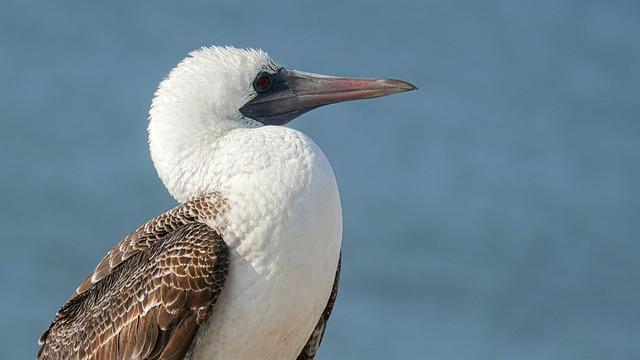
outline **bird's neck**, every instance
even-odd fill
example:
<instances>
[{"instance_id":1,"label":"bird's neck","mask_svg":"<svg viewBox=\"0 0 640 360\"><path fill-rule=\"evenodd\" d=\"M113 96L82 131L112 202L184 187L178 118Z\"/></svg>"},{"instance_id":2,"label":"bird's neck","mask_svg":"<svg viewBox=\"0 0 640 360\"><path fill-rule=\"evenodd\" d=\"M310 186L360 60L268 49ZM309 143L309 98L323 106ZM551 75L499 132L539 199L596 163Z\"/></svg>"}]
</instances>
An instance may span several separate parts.
<instances>
[{"instance_id":1,"label":"bird's neck","mask_svg":"<svg viewBox=\"0 0 640 360\"><path fill-rule=\"evenodd\" d=\"M171 71L167 78L161 82L155 94L149 114L149 141L151 156L159 176L171 194L179 201L183 201L193 196L201 195L202 185L207 180L205 171L216 171L210 168L211 158L215 156L218 144L226 135L238 129L256 127L262 124L248 118L243 117L239 110L247 100L244 94L250 91L243 86L251 81L244 75L258 71L234 71L238 68L246 67L247 63L236 61L221 61L218 50L194 52Z\"/></svg>"},{"instance_id":2,"label":"bird's neck","mask_svg":"<svg viewBox=\"0 0 640 360\"><path fill-rule=\"evenodd\" d=\"M206 184L211 182L210 178L217 170L211 167L221 139L234 130L254 126L252 123L239 121L231 116L224 116L217 112L215 106L209 106L196 94L178 97L164 93L156 96L151 109L148 129L150 153L155 167L163 183L174 198L181 202L194 196L201 195L208 190Z\"/></svg>"}]
</instances>

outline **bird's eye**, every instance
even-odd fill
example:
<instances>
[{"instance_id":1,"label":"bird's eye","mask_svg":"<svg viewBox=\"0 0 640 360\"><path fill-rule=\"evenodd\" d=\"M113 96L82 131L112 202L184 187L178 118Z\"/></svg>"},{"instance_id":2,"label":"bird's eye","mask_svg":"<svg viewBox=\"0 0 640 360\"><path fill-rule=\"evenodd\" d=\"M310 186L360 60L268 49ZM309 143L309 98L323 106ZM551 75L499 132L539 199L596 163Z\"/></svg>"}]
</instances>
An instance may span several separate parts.
<instances>
[{"instance_id":1,"label":"bird's eye","mask_svg":"<svg viewBox=\"0 0 640 360\"><path fill-rule=\"evenodd\" d=\"M271 87L272 83L271 75L267 73L260 73L256 78L253 85L255 90L258 92L263 92L267 91Z\"/></svg>"}]
</instances>

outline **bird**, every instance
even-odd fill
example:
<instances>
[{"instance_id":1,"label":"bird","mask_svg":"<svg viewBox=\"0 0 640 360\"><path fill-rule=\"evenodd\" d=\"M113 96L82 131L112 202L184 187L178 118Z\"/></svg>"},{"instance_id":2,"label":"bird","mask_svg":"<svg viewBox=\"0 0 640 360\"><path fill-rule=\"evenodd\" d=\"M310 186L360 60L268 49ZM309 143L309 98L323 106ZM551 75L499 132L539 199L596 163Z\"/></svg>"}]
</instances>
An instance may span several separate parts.
<instances>
[{"instance_id":1,"label":"bird","mask_svg":"<svg viewBox=\"0 0 640 360\"><path fill-rule=\"evenodd\" d=\"M115 244L66 301L40 339L37 359L315 359L337 296L341 260L342 212L337 182L330 162L318 145L305 134L284 125L304 113L324 105L353 100L375 98L417 89L414 85L400 80L325 76L279 66L264 50L209 45L191 52L159 84L149 109L148 138L150 155L158 176L178 205L147 222Z\"/></svg>"}]
</instances>

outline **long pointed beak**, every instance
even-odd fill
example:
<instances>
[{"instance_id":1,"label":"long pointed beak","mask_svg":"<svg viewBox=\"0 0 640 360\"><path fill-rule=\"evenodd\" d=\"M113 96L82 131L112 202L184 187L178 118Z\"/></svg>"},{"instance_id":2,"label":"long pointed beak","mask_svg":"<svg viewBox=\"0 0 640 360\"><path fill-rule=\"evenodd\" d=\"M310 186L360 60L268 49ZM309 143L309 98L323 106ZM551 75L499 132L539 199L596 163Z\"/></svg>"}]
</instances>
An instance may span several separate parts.
<instances>
[{"instance_id":1,"label":"long pointed beak","mask_svg":"<svg viewBox=\"0 0 640 360\"><path fill-rule=\"evenodd\" d=\"M380 97L417 89L414 85L400 80L386 79L362 79L327 76L308 73L283 68L271 76L272 83L269 90L259 94L241 108L240 110L243 115L269 125L282 125L292 120L296 117L306 112L321 106L347 101Z\"/></svg>"}]
</instances>

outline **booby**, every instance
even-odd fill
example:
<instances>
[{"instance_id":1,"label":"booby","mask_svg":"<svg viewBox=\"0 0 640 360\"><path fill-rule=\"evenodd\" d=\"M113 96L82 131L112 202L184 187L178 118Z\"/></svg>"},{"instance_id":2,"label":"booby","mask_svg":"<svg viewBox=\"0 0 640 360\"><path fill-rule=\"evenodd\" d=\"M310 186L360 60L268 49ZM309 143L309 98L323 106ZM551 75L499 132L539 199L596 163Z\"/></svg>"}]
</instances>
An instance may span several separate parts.
<instances>
[{"instance_id":1,"label":"booby","mask_svg":"<svg viewBox=\"0 0 640 360\"><path fill-rule=\"evenodd\" d=\"M114 246L66 301L40 340L39 359L314 359L337 294L342 234L341 204L333 170L323 151L304 133L282 126L305 112L324 105L352 100L372 98L413 90L415 86L400 80L345 78L312 74L281 67L261 50L214 47L199 48L178 64L158 86L150 109L148 131L151 157L160 179L179 205L145 223Z\"/></svg>"}]
</instances>

